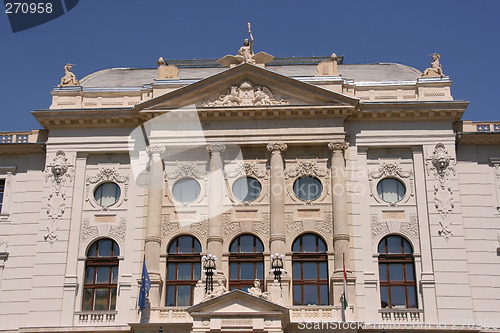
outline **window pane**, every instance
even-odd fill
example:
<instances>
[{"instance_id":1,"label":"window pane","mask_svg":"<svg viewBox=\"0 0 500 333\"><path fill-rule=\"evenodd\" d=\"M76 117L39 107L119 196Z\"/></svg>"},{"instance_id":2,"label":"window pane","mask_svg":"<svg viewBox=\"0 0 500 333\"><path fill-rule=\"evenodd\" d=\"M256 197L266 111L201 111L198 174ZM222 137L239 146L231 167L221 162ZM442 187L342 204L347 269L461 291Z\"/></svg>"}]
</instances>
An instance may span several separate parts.
<instances>
[{"instance_id":1,"label":"window pane","mask_svg":"<svg viewBox=\"0 0 500 333\"><path fill-rule=\"evenodd\" d=\"M380 281L387 281L387 268L386 264L379 264L379 273Z\"/></svg>"},{"instance_id":2,"label":"window pane","mask_svg":"<svg viewBox=\"0 0 500 333\"><path fill-rule=\"evenodd\" d=\"M240 289L240 290L248 293L248 290L252 287L248 286L242 286Z\"/></svg>"},{"instance_id":3,"label":"window pane","mask_svg":"<svg viewBox=\"0 0 500 333\"><path fill-rule=\"evenodd\" d=\"M175 199L180 202L192 202L197 199L200 193L201 189L199 183L195 179L189 178L181 179L174 184L172 192Z\"/></svg>"},{"instance_id":4,"label":"window pane","mask_svg":"<svg viewBox=\"0 0 500 333\"><path fill-rule=\"evenodd\" d=\"M94 310L108 310L108 289L102 289L100 288L95 290Z\"/></svg>"},{"instance_id":5,"label":"window pane","mask_svg":"<svg viewBox=\"0 0 500 333\"><path fill-rule=\"evenodd\" d=\"M388 249L388 253L395 254L400 253L402 252L402 248L401 237L397 236L388 236L387 239Z\"/></svg>"},{"instance_id":6,"label":"window pane","mask_svg":"<svg viewBox=\"0 0 500 333\"><path fill-rule=\"evenodd\" d=\"M328 305L328 286L323 284L324 285L320 285L320 305Z\"/></svg>"},{"instance_id":7,"label":"window pane","mask_svg":"<svg viewBox=\"0 0 500 333\"><path fill-rule=\"evenodd\" d=\"M250 253L254 252L254 237L250 235L244 235L240 236L240 252L245 252Z\"/></svg>"},{"instance_id":8,"label":"window pane","mask_svg":"<svg viewBox=\"0 0 500 333\"><path fill-rule=\"evenodd\" d=\"M262 242L257 238L255 240L255 252L258 253L262 253L264 249L263 246Z\"/></svg>"},{"instance_id":9,"label":"window pane","mask_svg":"<svg viewBox=\"0 0 500 333\"><path fill-rule=\"evenodd\" d=\"M232 253L237 253L238 251L238 239L236 239L231 243L230 248L229 252L230 251Z\"/></svg>"},{"instance_id":10,"label":"window pane","mask_svg":"<svg viewBox=\"0 0 500 333\"><path fill-rule=\"evenodd\" d=\"M173 263L168 263L167 268L167 279L170 280L174 280L176 279L175 274L176 273L175 268L176 265Z\"/></svg>"},{"instance_id":11,"label":"window pane","mask_svg":"<svg viewBox=\"0 0 500 333\"><path fill-rule=\"evenodd\" d=\"M318 286L316 285L304 285L304 304L318 304Z\"/></svg>"},{"instance_id":12,"label":"window pane","mask_svg":"<svg viewBox=\"0 0 500 333\"><path fill-rule=\"evenodd\" d=\"M84 289L83 296L83 303L82 310L84 311L88 311L92 310L92 304L93 294L93 290L91 289Z\"/></svg>"},{"instance_id":13,"label":"window pane","mask_svg":"<svg viewBox=\"0 0 500 333\"><path fill-rule=\"evenodd\" d=\"M300 242L301 238L297 238L294 242L292 246L292 251L297 253L300 252Z\"/></svg>"},{"instance_id":14,"label":"window pane","mask_svg":"<svg viewBox=\"0 0 500 333\"><path fill-rule=\"evenodd\" d=\"M168 249L168 253L177 253L177 243L179 238L175 238L170 244Z\"/></svg>"},{"instance_id":15,"label":"window pane","mask_svg":"<svg viewBox=\"0 0 500 333\"><path fill-rule=\"evenodd\" d=\"M118 289L114 288L110 290L110 310L115 310L116 308L116 296L117 290Z\"/></svg>"},{"instance_id":16,"label":"window pane","mask_svg":"<svg viewBox=\"0 0 500 333\"><path fill-rule=\"evenodd\" d=\"M185 306L190 305L191 301L190 302L191 292L191 286L187 285L181 285L177 286L177 306Z\"/></svg>"},{"instance_id":17,"label":"window pane","mask_svg":"<svg viewBox=\"0 0 500 333\"><path fill-rule=\"evenodd\" d=\"M403 266L400 264L389 264L389 277L390 281L403 281Z\"/></svg>"},{"instance_id":18,"label":"window pane","mask_svg":"<svg viewBox=\"0 0 500 333\"><path fill-rule=\"evenodd\" d=\"M175 286L171 285L170 284L167 288L167 298L166 305L169 306L175 306L174 298L175 296Z\"/></svg>"},{"instance_id":19,"label":"window pane","mask_svg":"<svg viewBox=\"0 0 500 333\"><path fill-rule=\"evenodd\" d=\"M327 279L327 263L325 262L320 262L319 265L320 272L319 279Z\"/></svg>"},{"instance_id":20,"label":"window pane","mask_svg":"<svg viewBox=\"0 0 500 333\"><path fill-rule=\"evenodd\" d=\"M303 279L311 279L316 280L318 279L317 264L316 262L304 262L303 264L302 262L303 268Z\"/></svg>"},{"instance_id":21,"label":"window pane","mask_svg":"<svg viewBox=\"0 0 500 333\"><path fill-rule=\"evenodd\" d=\"M257 274L256 278L260 280L263 280L264 276L263 271L263 264L261 261L260 263L256 263Z\"/></svg>"},{"instance_id":22,"label":"window pane","mask_svg":"<svg viewBox=\"0 0 500 333\"><path fill-rule=\"evenodd\" d=\"M409 281L413 281L415 280L414 267L413 263L409 264L405 264L406 274L406 280Z\"/></svg>"},{"instance_id":23,"label":"window pane","mask_svg":"<svg viewBox=\"0 0 500 333\"><path fill-rule=\"evenodd\" d=\"M301 287L303 286L298 285L294 285L293 290L293 301L294 305L301 305L302 303L302 297L301 292L302 288Z\"/></svg>"},{"instance_id":24,"label":"window pane","mask_svg":"<svg viewBox=\"0 0 500 333\"><path fill-rule=\"evenodd\" d=\"M384 286L382 286L381 289L381 308L387 308L389 304L388 289L388 287Z\"/></svg>"},{"instance_id":25,"label":"window pane","mask_svg":"<svg viewBox=\"0 0 500 333\"><path fill-rule=\"evenodd\" d=\"M378 253L387 253L386 247L386 243L387 239L385 238L381 240L378 246Z\"/></svg>"},{"instance_id":26,"label":"window pane","mask_svg":"<svg viewBox=\"0 0 500 333\"><path fill-rule=\"evenodd\" d=\"M413 253L410 243L404 239L403 238L403 243L404 253L408 253L409 254Z\"/></svg>"},{"instance_id":27,"label":"window pane","mask_svg":"<svg viewBox=\"0 0 500 333\"><path fill-rule=\"evenodd\" d=\"M178 242L178 253L192 253L192 237L188 236L180 236Z\"/></svg>"},{"instance_id":28,"label":"window pane","mask_svg":"<svg viewBox=\"0 0 500 333\"><path fill-rule=\"evenodd\" d=\"M238 200L243 201L252 201L257 199L261 192L261 184L257 179L249 177L245 177L237 180L233 183L232 189L235 196Z\"/></svg>"},{"instance_id":29,"label":"window pane","mask_svg":"<svg viewBox=\"0 0 500 333\"><path fill-rule=\"evenodd\" d=\"M230 279L238 279L238 264L236 263L230 263Z\"/></svg>"},{"instance_id":30,"label":"window pane","mask_svg":"<svg viewBox=\"0 0 500 333\"><path fill-rule=\"evenodd\" d=\"M95 242L89 249L87 253L87 257L96 257L97 253L97 246L98 242Z\"/></svg>"},{"instance_id":31,"label":"window pane","mask_svg":"<svg viewBox=\"0 0 500 333\"><path fill-rule=\"evenodd\" d=\"M97 187L94 193L95 200L100 206L107 207L112 205L116 203L120 197L121 191L119 186L115 183L108 182L102 184Z\"/></svg>"},{"instance_id":32,"label":"window pane","mask_svg":"<svg viewBox=\"0 0 500 333\"><path fill-rule=\"evenodd\" d=\"M199 263L195 263L194 266L194 271L193 273L194 277L193 279L197 281L201 278L201 264Z\"/></svg>"},{"instance_id":33,"label":"window pane","mask_svg":"<svg viewBox=\"0 0 500 333\"><path fill-rule=\"evenodd\" d=\"M109 283L110 281L110 267L97 267L96 283L98 284L103 283Z\"/></svg>"},{"instance_id":34,"label":"window pane","mask_svg":"<svg viewBox=\"0 0 500 333\"><path fill-rule=\"evenodd\" d=\"M116 266L112 268L112 283L117 283L118 277L118 266Z\"/></svg>"},{"instance_id":35,"label":"window pane","mask_svg":"<svg viewBox=\"0 0 500 333\"><path fill-rule=\"evenodd\" d=\"M94 267L87 267L86 274L85 283L94 283L94 279L95 269Z\"/></svg>"},{"instance_id":36,"label":"window pane","mask_svg":"<svg viewBox=\"0 0 500 333\"><path fill-rule=\"evenodd\" d=\"M382 200L387 201L385 202L395 203L403 199L405 193L405 189L404 184L400 181L394 178L387 178L380 181L377 186L377 190L378 194Z\"/></svg>"},{"instance_id":37,"label":"window pane","mask_svg":"<svg viewBox=\"0 0 500 333\"><path fill-rule=\"evenodd\" d=\"M109 239L104 239L99 241L98 249L99 253L99 257L111 257L112 255L111 251L112 247L112 243L113 241Z\"/></svg>"},{"instance_id":38,"label":"window pane","mask_svg":"<svg viewBox=\"0 0 500 333\"><path fill-rule=\"evenodd\" d=\"M252 263L240 263L240 279L249 280L253 280L255 279L254 272L254 264Z\"/></svg>"},{"instance_id":39,"label":"window pane","mask_svg":"<svg viewBox=\"0 0 500 333\"><path fill-rule=\"evenodd\" d=\"M392 307L404 307L406 306L405 297L405 287L401 286L392 286L391 288L390 286L391 294Z\"/></svg>"},{"instance_id":40,"label":"window pane","mask_svg":"<svg viewBox=\"0 0 500 333\"><path fill-rule=\"evenodd\" d=\"M406 287L408 298L408 303L407 307L410 308L417 308L417 303L416 290L415 286L410 286Z\"/></svg>"},{"instance_id":41,"label":"window pane","mask_svg":"<svg viewBox=\"0 0 500 333\"><path fill-rule=\"evenodd\" d=\"M190 263L179 263L177 264L178 272L178 280L191 280L192 266Z\"/></svg>"},{"instance_id":42,"label":"window pane","mask_svg":"<svg viewBox=\"0 0 500 333\"><path fill-rule=\"evenodd\" d=\"M300 252L317 252L316 240L317 236L312 234L306 234L302 236L302 251Z\"/></svg>"},{"instance_id":43,"label":"window pane","mask_svg":"<svg viewBox=\"0 0 500 333\"><path fill-rule=\"evenodd\" d=\"M201 251L201 246L200 242L196 239L195 238L193 239L194 245L194 253L200 253Z\"/></svg>"},{"instance_id":44,"label":"window pane","mask_svg":"<svg viewBox=\"0 0 500 333\"><path fill-rule=\"evenodd\" d=\"M299 199L304 200L316 200L321 194L323 190L322 184L321 184L320 180L314 177L308 176L304 176L306 177L301 177L297 179L294 183L293 188L295 194Z\"/></svg>"},{"instance_id":45,"label":"window pane","mask_svg":"<svg viewBox=\"0 0 500 333\"><path fill-rule=\"evenodd\" d=\"M301 267L300 263L294 262L293 265L293 279L296 280L302 279L301 272Z\"/></svg>"}]
</instances>

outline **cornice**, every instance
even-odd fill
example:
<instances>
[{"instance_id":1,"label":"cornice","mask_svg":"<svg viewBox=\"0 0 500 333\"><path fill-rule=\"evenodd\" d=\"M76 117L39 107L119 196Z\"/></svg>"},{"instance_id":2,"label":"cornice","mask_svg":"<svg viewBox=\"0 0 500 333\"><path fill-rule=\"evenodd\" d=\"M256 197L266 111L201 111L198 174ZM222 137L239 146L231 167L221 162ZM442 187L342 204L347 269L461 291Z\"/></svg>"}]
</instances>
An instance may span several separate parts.
<instances>
[{"instance_id":1,"label":"cornice","mask_svg":"<svg viewBox=\"0 0 500 333\"><path fill-rule=\"evenodd\" d=\"M458 132L457 135L457 145L470 144L500 144L500 132L488 132L484 133L478 132Z\"/></svg>"},{"instance_id":2,"label":"cornice","mask_svg":"<svg viewBox=\"0 0 500 333\"><path fill-rule=\"evenodd\" d=\"M8 155L19 154L38 154L36 153L45 154L45 144L43 143L2 143L0 146L0 155L5 155L10 154Z\"/></svg>"},{"instance_id":3,"label":"cornice","mask_svg":"<svg viewBox=\"0 0 500 333\"><path fill-rule=\"evenodd\" d=\"M125 127L136 126L142 123L141 117L134 108L104 108L100 109L62 109L36 110L32 113L39 123L47 129L54 128L75 127L79 127L83 128L88 127Z\"/></svg>"}]
</instances>

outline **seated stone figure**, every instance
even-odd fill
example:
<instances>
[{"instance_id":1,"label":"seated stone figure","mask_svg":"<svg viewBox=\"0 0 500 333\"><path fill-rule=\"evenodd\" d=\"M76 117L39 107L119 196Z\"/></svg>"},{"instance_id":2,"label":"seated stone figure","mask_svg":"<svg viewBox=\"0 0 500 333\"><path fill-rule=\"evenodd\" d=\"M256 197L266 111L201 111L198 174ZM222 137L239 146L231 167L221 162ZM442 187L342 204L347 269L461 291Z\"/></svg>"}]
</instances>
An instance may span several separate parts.
<instances>
[{"instance_id":1,"label":"seated stone figure","mask_svg":"<svg viewBox=\"0 0 500 333\"><path fill-rule=\"evenodd\" d=\"M442 77L444 76L440 62L440 55L436 53L433 53L432 56L433 61L430 68L428 68L423 72L422 77Z\"/></svg>"},{"instance_id":2,"label":"seated stone figure","mask_svg":"<svg viewBox=\"0 0 500 333\"><path fill-rule=\"evenodd\" d=\"M260 285L260 280L256 279L254 281L254 287L248 289L248 293L256 297L262 298L268 300L270 300L270 296L269 292L262 292Z\"/></svg>"}]
</instances>

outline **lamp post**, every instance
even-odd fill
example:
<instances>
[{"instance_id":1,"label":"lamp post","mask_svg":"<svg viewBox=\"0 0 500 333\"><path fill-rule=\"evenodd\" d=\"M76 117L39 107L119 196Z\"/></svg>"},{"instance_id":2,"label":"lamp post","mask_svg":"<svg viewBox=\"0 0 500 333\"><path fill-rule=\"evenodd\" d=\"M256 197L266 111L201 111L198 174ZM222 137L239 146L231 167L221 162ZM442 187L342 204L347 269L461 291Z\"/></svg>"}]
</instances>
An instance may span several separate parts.
<instances>
[{"instance_id":1,"label":"lamp post","mask_svg":"<svg viewBox=\"0 0 500 333\"><path fill-rule=\"evenodd\" d=\"M216 268L216 261L217 257L212 255L213 254L208 254L207 256L203 256L202 258L203 264L203 268L206 276L206 280L205 293L212 292L213 290L213 275Z\"/></svg>"},{"instance_id":2,"label":"lamp post","mask_svg":"<svg viewBox=\"0 0 500 333\"><path fill-rule=\"evenodd\" d=\"M283 264L284 259L284 255L280 255L277 253L274 255L271 254L271 262L272 272L274 275L274 280L275 282L279 282L281 289L281 276L284 271L284 262Z\"/></svg>"}]
</instances>

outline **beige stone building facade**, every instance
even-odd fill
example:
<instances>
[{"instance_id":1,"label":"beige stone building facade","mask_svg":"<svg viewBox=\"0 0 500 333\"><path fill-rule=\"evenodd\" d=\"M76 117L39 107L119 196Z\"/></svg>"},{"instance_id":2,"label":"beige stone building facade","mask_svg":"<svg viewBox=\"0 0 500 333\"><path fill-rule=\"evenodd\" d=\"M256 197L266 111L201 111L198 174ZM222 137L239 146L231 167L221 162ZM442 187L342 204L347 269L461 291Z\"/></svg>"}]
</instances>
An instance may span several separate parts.
<instances>
[{"instance_id":1,"label":"beige stone building facade","mask_svg":"<svg viewBox=\"0 0 500 333\"><path fill-rule=\"evenodd\" d=\"M437 55L426 72L395 63L344 65L341 57L307 58L274 58L262 52L247 58L241 49L241 56L226 56L220 60L158 61L158 69L114 68L95 72L78 81L68 67L60 85L52 90L52 106L32 112L44 130L0 134L0 332L289 332L333 330L343 328L363 332L400 331L439 331L500 332L500 122L461 121L468 102L451 97L451 80L443 74ZM139 312L138 301L144 259L151 282L146 308ZM203 256L216 255L213 290L207 287ZM284 259L280 282L274 277L271 254ZM346 274L346 310L342 305L344 290L344 266Z\"/></svg>"}]
</instances>

